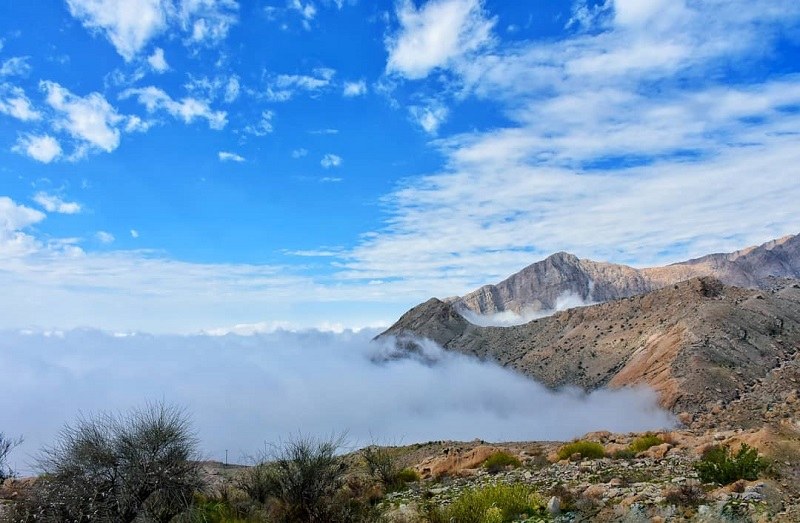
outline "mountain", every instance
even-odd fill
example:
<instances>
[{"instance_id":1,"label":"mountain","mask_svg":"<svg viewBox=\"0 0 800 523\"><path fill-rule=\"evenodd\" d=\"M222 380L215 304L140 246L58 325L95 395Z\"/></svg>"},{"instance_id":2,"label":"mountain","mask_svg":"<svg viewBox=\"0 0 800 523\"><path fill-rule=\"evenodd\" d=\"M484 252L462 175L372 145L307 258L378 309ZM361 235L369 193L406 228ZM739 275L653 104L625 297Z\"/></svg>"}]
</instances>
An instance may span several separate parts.
<instances>
[{"instance_id":1,"label":"mountain","mask_svg":"<svg viewBox=\"0 0 800 523\"><path fill-rule=\"evenodd\" d=\"M559 308L559 299L566 296L576 297L585 302L602 302L641 294L695 277L711 276L728 285L757 288L769 283L770 277L789 278L800 278L800 235L792 235L731 253L712 254L703 257L662 267L639 269L623 265L584 260L562 251L527 267L496 285L487 285L451 301L460 310L468 310L478 314L488 314L510 311L518 314Z\"/></svg>"},{"instance_id":2,"label":"mountain","mask_svg":"<svg viewBox=\"0 0 800 523\"><path fill-rule=\"evenodd\" d=\"M695 278L650 292L595 305L571 309L521 325L509 327L480 327L465 320L459 311L458 304L432 299L409 311L381 336L395 336L404 348L415 351L419 337L431 339L446 349L495 361L531 377L551 387L575 385L590 391L606 386L648 385L657 392L662 405L687 420L698 420L722 406L742 401L768 379L771 374L796 361L800 347L800 282L757 276L748 281L758 281L762 290L729 286L712 277ZM727 267L748 254L723 258L706 257L705 266Z\"/></svg>"}]
</instances>

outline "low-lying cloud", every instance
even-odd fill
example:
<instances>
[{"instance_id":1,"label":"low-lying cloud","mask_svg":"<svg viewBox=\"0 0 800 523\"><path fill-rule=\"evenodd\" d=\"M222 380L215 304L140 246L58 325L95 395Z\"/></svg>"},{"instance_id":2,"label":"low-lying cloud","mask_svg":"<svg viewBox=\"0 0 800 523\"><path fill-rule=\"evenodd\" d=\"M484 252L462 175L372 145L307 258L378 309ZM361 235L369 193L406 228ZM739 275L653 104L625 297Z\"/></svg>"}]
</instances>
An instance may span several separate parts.
<instances>
[{"instance_id":1,"label":"low-lying cloud","mask_svg":"<svg viewBox=\"0 0 800 523\"><path fill-rule=\"evenodd\" d=\"M591 305L597 303L591 300L584 300L579 294L565 290L556 300L555 307L551 309L537 309L530 307L522 309L519 313L509 310L487 314L480 314L466 308L462 308L459 312L466 320L475 325L486 327L491 326L506 327L524 324L534 320L549 316L561 311L573 308Z\"/></svg>"},{"instance_id":2,"label":"low-lying cloud","mask_svg":"<svg viewBox=\"0 0 800 523\"><path fill-rule=\"evenodd\" d=\"M77 330L65 332L0 332L0 360L6 393L0 396L0 430L11 436L24 436L26 442L11 455L11 465L24 472L32 471L33 457L41 446L53 442L59 429L82 413L88 415L101 411L125 410L157 399L185 407L190 412L206 458L222 460L227 448L231 461L242 460L281 438L299 433L323 436L346 430L353 446L377 442L406 443L443 439L528 440L567 439L592 430L625 431L655 429L671 425L674 418L657 407L655 394L648 390L601 390L588 395L576 390L552 391L520 375L495 365L431 347L436 361L408 358L376 362L393 347L370 342L376 331L351 332L283 331L247 336L116 335L94 330Z\"/></svg>"}]
</instances>

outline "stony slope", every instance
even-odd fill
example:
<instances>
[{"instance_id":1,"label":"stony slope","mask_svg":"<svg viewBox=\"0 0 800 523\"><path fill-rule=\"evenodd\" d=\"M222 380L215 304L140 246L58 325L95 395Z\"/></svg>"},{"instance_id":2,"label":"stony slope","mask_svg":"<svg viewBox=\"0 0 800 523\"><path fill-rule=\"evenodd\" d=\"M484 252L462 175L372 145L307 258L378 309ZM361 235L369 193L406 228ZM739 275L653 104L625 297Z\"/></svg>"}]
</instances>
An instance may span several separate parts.
<instances>
[{"instance_id":1,"label":"stony slope","mask_svg":"<svg viewBox=\"0 0 800 523\"><path fill-rule=\"evenodd\" d=\"M527 267L496 285L486 285L462 297L452 300L455 305L482 314L510 311L517 312L555 309L558 298L567 294L578 297L587 302L602 302L641 294L695 277L712 276L729 285L757 288L763 286L770 277L789 278L800 278L800 235L793 235L731 253L713 254L696 259L663 267L636 269L628 266L581 259L569 253L560 252Z\"/></svg>"},{"instance_id":2,"label":"stony slope","mask_svg":"<svg viewBox=\"0 0 800 523\"><path fill-rule=\"evenodd\" d=\"M762 280L760 285L771 288L757 290L727 286L712 278L696 278L648 293L591 306L576 308L514 327L479 327L468 322L458 312L457 305L433 299L411 310L382 335L397 336L409 350L414 348L418 337L429 338L447 349L496 361L552 387L575 385L591 390L604 386L616 387L645 384L656 390L663 405L689 421L757 390L770 373L792 359L800 346L800 283L790 280Z\"/></svg>"}]
</instances>

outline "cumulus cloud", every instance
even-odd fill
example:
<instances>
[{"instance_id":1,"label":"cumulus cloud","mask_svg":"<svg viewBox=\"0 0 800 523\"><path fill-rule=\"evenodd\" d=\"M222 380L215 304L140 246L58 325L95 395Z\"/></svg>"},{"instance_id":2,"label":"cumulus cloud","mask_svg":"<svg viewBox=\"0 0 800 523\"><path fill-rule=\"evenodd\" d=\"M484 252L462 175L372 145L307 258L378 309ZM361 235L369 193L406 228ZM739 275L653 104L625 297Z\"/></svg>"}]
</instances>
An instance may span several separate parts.
<instances>
[{"instance_id":1,"label":"cumulus cloud","mask_svg":"<svg viewBox=\"0 0 800 523\"><path fill-rule=\"evenodd\" d=\"M83 97L78 96L72 93L67 89L52 81L43 81L39 85L45 93L47 103L61 116L54 121L54 128L65 130L75 139L90 147L110 152L118 147L120 139L120 133L117 127L125 118L116 111L101 94L95 92Z\"/></svg>"},{"instance_id":2,"label":"cumulus cloud","mask_svg":"<svg viewBox=\"0 0 800 523\"><path fill-rule=\"evenodd\" d=\"M54 212L64 214L76 214L81 212L82 208L80 204L76 202L69 202L65 201L60 197L56 195L52 195L45 192L39 192L34 195L33 200L48 212Z\"/></svg>"},{"instance_id":3,"label":"cumulus cloud","mask_svg":"<svg viewBox=\"0 0 800 523\"><path fill-rule=\"evenodd\" d=\"M130 233L131 238L135 239L139 238L139 233L136 229L132 229L131 228Z\"/></svg>"},{"instance_id":4,"label":"cumulus cloud","mask_svg":"<svg viewBox=\"0 0 800 523\"><path fill-rule=\"evenodd\" d=\"M43 135L24 134L19 137L16 143L12 148L12 151L21 154L26 155L33 159L43 163L49 163L61 156L62 150L58 141L53 137L47 134Z\"/></svg>"},{"instance_id":5,"label":"cumulus cloud","mask_svg":"<svg viewBox=\"0 0 800 523\"><path fill-rule=\"evenodd\" d=\"M227 125L227 112L212 110L207 101L191 97L185 97L179 101L174 99L161 89L154 86L147 87L127 89L120 94L120 99L126 99L135 96L140 104L144 105L149 114L159 111L164 111L174 117L182 120L187 124L192 122L196 119L205 119L211 129L220 130Z\"/></svg>"},{"instance_id":6,"label":"cumulus cloud","mask_svg":"<svg viewBox=\"0 0 800 523\"><path fill-rule=\"evenodd\" d=\"M0 112L25 122L30 121L39 120L42 116L40 112L34 109L30 101L23 90L19 87L3 84L0 87Z\"/></svg>"},{"instance_id":7,"label":"cumulus cloud","mask_svg":"<svg viewBox=\"0 0 800 523\"><path fill-rule=\"evenodd\" d=\"M288 8L299 13L302 18L303 25L306 30L311 30L311 22L317 14L317 10L314 4L310 1L304 4L301 0L289 0L288 4Z\"/></svg>"},{"instance_id":8,"label":"cumulus cloud","mask_svg":"<svg viewBox=\"0 0 800 523\"><path fill-rule=\"evenodd\" d=\"M223 162L229 162L231 161L239 163L244 162L245 158L235 153L230 152L220 151L218 155L219 160Z\"/></svg>"},{"instance_id":9,"label":"cumulus cloud","mask_svg":"<svg viewBox=\"0 0 800 523\"><path fill-rule=\"evenodd\" d=\"M326 169L332 168L340 166L342 162L342 158L337 155L328 153L324 155L321 160L320 163L321 166Z\"/></svg>"},{"instance_id":10,"label":"cumulus cloud","mask_svg":"<svg viewBox=\"0 0 800 523\"><path fill-rule=\"evenodd\" d=\"M292 151L291 154L292 158L297 159L307 156L308 152L308 150L304 148L300 148Z\"/></svg>"},{"instance_id":11,"label":"cumulus cloud","mask_svg":"<svg viewBox=\"0 0 800 523\"><path fill-rule=\"evenodd\" d=\"M496 21L487 17L481 0L430 0L418 9L411 0L404 0L398 4L397 15L400 25L400 31L387 40L388 59L387 70L411 79L423 78L436 68L445 67L453 60L482 48L491 41L491 31Z\"/></svg>"},{"instance_id":12,"label":"cumulus cloud","mask_svg":"<svg viewBox=\"0 0 800 523\"><path fill-rule=\"evenodd\" d=\"M508 370L429 346L427 350L437 361L432 366L410 358L376 364L382 355L395 349L370 343L374 330L338 333L313 331L290 332L283 330L249 336L157 336L127 333L109 334L87 330L0 332L0 364L6 372L6 386L16 394L0 398L0 425L12 433L25 435L25 447L16 451L14 465L25 470L25 458L44 444L52 442L61 426L79 414L130 408L147 400L164 400L189 409L207 458L221 459L227 449L235 462L262 449L265 441L274 442L298 431L319 437L346 429L353 445L366 445L374 440L412 442L446 439L469 440L480 438L491 441L568 439L593 430L633 431L672 426L673 418L657 408L654 394L644 390L599 391L589 395L573 390L552 391ZM218 385L209 390L210 380Z\"/></svg>"},{"instance_id":13,"label":"cumulus cloud","mask_svg":"<svg viewBox=\"0 0 800 523\"><path fill-rule=\"evenodd\" d=\"M360 81L349 82L345 82L343 88L343 96L348 97L354 97L361 96L367 93L367 86L365 80L358 80Z\"/></svg>"},{"instance_id":14,"label":"cumulus cloud","mask_svg":"<svg viewBox=\"0 0 800 523\"><path fill-rule=\"evenodd\" d=\"M233 75L228 80L225 87L223 100L227 103L231 103L236 100L239 96L240 92L240 85L239 80L237 76Z\"/></svg>"},{"instance_id":15,"label":"cumulus cloud","mask_svg":"<svg viewBox=\"0 0 800 523\"><path fill-rule=\"evenodd\" d=\"M159 47L155 49L152 55L148 56L147 61L153 70L159 73L163 73L169 69L169 66L165 58L163 49Z\"/></svg>"}]
</instances>

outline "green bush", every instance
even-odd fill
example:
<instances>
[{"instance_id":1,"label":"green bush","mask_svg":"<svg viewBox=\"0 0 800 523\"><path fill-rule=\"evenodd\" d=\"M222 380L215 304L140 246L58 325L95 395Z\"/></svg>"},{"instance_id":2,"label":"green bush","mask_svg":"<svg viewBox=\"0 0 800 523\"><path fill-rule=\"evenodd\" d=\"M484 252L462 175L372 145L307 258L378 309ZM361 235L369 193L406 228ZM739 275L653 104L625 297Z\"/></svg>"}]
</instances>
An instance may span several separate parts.
<instances>
[{"instance_id":1,"label":"green bush","mask_svg":"<svg viewBox=\"0 0 800 523\"><path fill-rule=\"evenodd\" d=\"M654 434L646 434L637 438L631 443L629 447L631 451L635 453L639 453L645 451L654 446L663 444L664 440Z\"/></svg>"},{"instance_id":2,"label":"green bush","mask_svg":"<svg viewBox=\"0 0 800 523\"><path fill-rule=\"evenodd\" d=\"M519 483L514 484L502 484L466 489L448 506L434 509L430 516L431 523L447 523L451 522L466 523L502 523L545 514L545 503L532 486Z\"/></svg>"},{"instance_id":3,"label":"green bush","mask_svg":"<svg viewBox=\"0 0 800 523\"><path fill-rule=\"evenodd\" d=\"M520 460L516 457L504 451L499 451L492 454L484 461L482 466L491 474L495 474L507 468L516 468L522 465L521 464Z\"/></svg>"},{"instance_id":4,"label":"green bush","mask_svg":"<svg viewBox=\"0 0 800 523\"><path fill-rule=\"evenodd\" d=\"M420 481L421 477L417 471L411 468L404 468L397 473L397 480L403 483L412 483Z\"/></svg>"},{"instance_id":5,"label":"green bush","mask_svg":"<svg viewBox=\"0 0 800 523\"><path fill-rule=\"evenodd\" d=\"M600 443L583 440L579 440L567 444L561 447L558 452L558 456L559 460L568 459L574 454L579 453L583 458L592 459L597 459L605 457L605 452L604 448Z\"/></svg>"},{"instance_id":6,"label":"green bush","mask_svg":"<svg viewBox=\"0 0 800 523\"><path fill-rule=\"evenodd\" d=\"M761 472L767 468L767 463L758 456L757 450L743 443L734 456L728 446L716 446L708 450L694 466L698 473L700 480L705 483L714 483L725 485L741 479L750 480L755 480Z\"/></svg>"}]
</instances>

